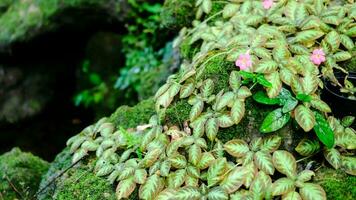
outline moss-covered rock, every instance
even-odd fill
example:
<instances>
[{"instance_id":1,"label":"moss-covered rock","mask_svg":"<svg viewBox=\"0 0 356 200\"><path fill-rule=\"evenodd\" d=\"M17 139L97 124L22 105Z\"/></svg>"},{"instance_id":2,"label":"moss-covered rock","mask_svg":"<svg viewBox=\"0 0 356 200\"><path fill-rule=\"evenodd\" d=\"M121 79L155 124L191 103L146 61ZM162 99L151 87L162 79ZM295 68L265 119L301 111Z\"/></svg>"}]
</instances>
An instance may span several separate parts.
<instances>
[{"instance_id":1,"label":"moss-covered rock","mask_svg":"<svg viewBox=\"0 0 356 200\"><path fill-rule=\"evenodd\" d=\"M135 106L134 107L124 106L119 107L111 116L110 119L116 126L120 126L124 128L130 128L138 126L136 125L147 123L151 116L155 114L154 104L154 100L153 99L150 99L142 101Z\"/></svg>"},{"instance_id":2,"label":"moss-covered rock","mask_svg":"<svg viewBox=\"0 0 356 200\"><path fill-rule=\"evenodd\" d=\"M315 182L321 185L324 189L327 195L327 199L334 200L354 200L356 196L356 177L354 176L348 175L344 172L340 170L337 170L325 167L323 167L316 172L316 176L314 178L314 182Z\"/></svg>"},{"instance_id":3,"label":"moss-covered rock","mask_svg":"<svg viewBox=\"0 0 356 200\"><path fill-rule=\"evenodd\" d=\"M100 200L98 199L107 200L116 200L115 193L113 187L106 179L95 176L93 173L85 170L79 170L75 169L71 170L67 173L68 178L64 180L59 188L54 195L54 199L61 200Z\"/></svg>"},{"instance_id":4,"label":"moss-covered rock","mask_svg":"<svg viewBox=\"0 0 356 200\"><path fill-rule=\"evenodd\" d=\"M191 24L192 18L193 20L195 15L194 8L195 0L166 0L163 7L161 14L161 18L163 26L173 29L178 30L183 27Z\"/></svg>"},{"instance_id":5,"label":"moss-covered rock","mask_svg":"<svg viewBox=\"0 0 356 200\"><path fill-rule=\"evenodd\" d=\"M8 200L17 199L24 199L29 198L33 196L37 190L42 176L47 170L49 166L47 162L42 160L42 159L31 154L22 152L19 148L15 148L11 150L11 151L0 156L0 198Z\"/></svg>"}]
</instances>

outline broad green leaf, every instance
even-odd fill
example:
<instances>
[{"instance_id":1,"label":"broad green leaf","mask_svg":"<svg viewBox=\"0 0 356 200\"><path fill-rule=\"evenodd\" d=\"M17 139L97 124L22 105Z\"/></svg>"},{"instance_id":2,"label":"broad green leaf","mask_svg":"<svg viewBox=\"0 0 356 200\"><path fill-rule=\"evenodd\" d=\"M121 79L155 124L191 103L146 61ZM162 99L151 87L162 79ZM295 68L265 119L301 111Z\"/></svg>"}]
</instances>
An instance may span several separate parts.
<instances>
[{"instance_id":1,"label":"broad green leaf","mask_svg":"<svg viewBox=\"0 0 356 200\"><path fill-rule=\"evenodd\" d=\"M255 78L255 74L253 74L253 73L241 70L240 72L239 70L239 74L245 79L251 79Z\"/></svg>"},{"instance_id":2,"label":"broad green leaf","mask_svg":"<svg viewBox=\"0 0 356 200\"><path fill-rule=\"evenodd\" d=\"M263 74L258 74L256 78L258 83L263 86L269 88L271 88L272 87L272 83L267 80Z\"/></svg>"},{"instance_id":3,"label":"broad green leaf","mask_svg":"<svg viewBox=\"0 0 356 200\"><path fill-rule=\"evenodd\" d=\"M228 141L224 146L224 149L231 155L238 158L244 156L250 151L248 145L244 140L238 139Z\"/></svg>"},{"instance_id":4,"label":"broad green leaf","mask_svg":"<svg viewBox=\"0 0 356 200\"><path fill-rule=\"evenodd\" d=\"M345 172L354 176L356 176L356 159L355 157L347 156L342 156L341 159L342 164L342 168Z\"/></svg>"},{"instance_id":5,"label":"broad green leaf","mask_svg":"<svg viewBox=\"0 0 356 200\"><path fill-rule=\"evenodd\" d=\"M191 122L195 120L200 115L204 108L204 102L202 100L198 100L193 106L190 111L189 118Z\"/></svg>"},{"instance_id":6,"label":"broad green leaf","mask_svg":"<svg viewBox=\"0 0 356 200\"><path fill-rule=\"evenodd\" d=\"M262 104L271 105L275 105L280 103L279 99L277 98L269 98L264 92L260 91L259 91L253 95L253 99L257 102Z\"/></svg>"},{"instance_id":7,"label":"broad green leaf","mask_svg":"<svg viewBox=\"0 0 356 200\"><path fill-rule=\"evenodd\" d=\"M187 174L192 177L196 178L200 178L200 170L196 167L191 165L187 167Z\"/></svg>"},{"instance_id":8,"label":"broad green leaf","mask_svg":"<svg viewBox=\"0 0 356 200\"><path fill-rule=\"evenodd\" d=\"M134 178L136 183L139 184L144 184L146 180L147 176L147 173L145 169L139 169L135 170Z\"/></svg>"},{"instance_id":9,"label":"broad green leaf","mask_svg":"<svg viewBox=\"0 0 356 200\"><path fill-rule=\"evenodd\" d=\"M356 149L356 134L354 130L350 128L346 128L345 130L335 135L335 144L346 149L352 150Z\"/></svg>"},{"instance_id":10,"label":"broad green leaf","mask_svg":"<svg viewBox=\"0 0 356 200\"><path fill-rule=\"evenodd\" d=\"M174 167L178 169L185 168L187 164L186 158L182 155L178 154L174 154L174 155L170 157L170 161L173 167Z\"/></svg>"},{"instance_id":11,"label":"broad green leaf","mask_svg":"<svg viewBox=\"0 0 356 200\"><path fill-rule=\"evenodd\" d=\"M184 187L179 189L178 189L175 195L175 199L178 200L200 200L201 196L200 192L199 192L198 188L192 187Z\"/></svg>"},{"instance_id":12,"label":"broad green leaf","mask_svg":"<svg viewBox=\"0 0 356 200\"><path fill-rule=\"evenodd\" d=\"M295 109L295 108L298 104L298 101L294 98L293 97L288 99L287 99L284 104L282 108L282 112L285 113L287 113Z\"/></svg>"},{"instance_id":13,"label":"broad green leaf","mask_svg":"<svg viewBox=\"0 0 356 200\"><path fill-rule=\"evenodd\" d=\"M244 101L238 100L236 100L233 105L231 109L231 117L235 124L237 124L241 121L245 114L245 105Z\"/></svg>"},{"instance_id":14,"label":"broad green leaf","mask_svg":"<svg viewBox=\"0 0 356 200\"><path fill-rule=\"evenodd\" d=\"M139 189L139 198L142 199L148 200L152 199L162 191L164 187L164 180L160 177L158 175L154 174L147 179L145 184L141 185Z\"/></svg>"},{"instance_id":15,"label":"broad green leaf","mask_svg":"<svg viewBox=\"0 0 356 200\"><path fill-rule=\"evenodd\" d=\"M194 84L192 83L187 83L183 85L182 86L180 90L180 98L183 98L181 99L189 97L193 92L195 88Z\"/></svg>"},{"instance_id":16,"label":"broad green leaf","mask_svg":"<svg viewBox=\"0 0 356 200\"><path fill-rule=\"evenodd\" d=\"M280 92L282 88L282 83L280 79L278 71L276 71L269 74L266 74L265 77L272 85L272 87L267 88L267 93L270 98L273 98L277 96Z\"/></svg>"},{"instance_id":17,"label":"broad green leaf","mask_svg":"<svg viewBox=\"0 0 356 200\"><path fill-rule=\"evenodd\" d=\"M307 31L302 31L297 33L295 39L295 41L300 43L304 43L308 42L313 41L323 36L324 34L324 32L316 30L305 30Z\"/></svg>"},{"instance_id":18,"label":"broad green leaf","mask_svg":"<svg viewBox=\"0 0 356 200\"><path fill-rule=\"evenodd\" d=\"M320 150L320 145L318 141L316 140L302 139L304 140L301 140L295 149L300 155L304 156L308 156L312 155L316 153Z\"/></svg>"},{"instance_id":19,"label":"broad green leaf","mask_svg":"<svg viewBox=\"0 0 356 200\"><path fill-rule=\"evenodd\" d=\"M264 120L260 128L260 131L263 133L268 133L276 131L280 129L286 125L290 119L290 114L288 113L283 113L282 109L280 108L277 109L269 113Z\"/></svg>"},{"instance_id":20,"label":"broad green leaf","mask_svg":"<svg viewBox=\"0 0 356 200\"><path fill-rule=\"evenodd\" d=\"M343 117L343 118L341 122L344 127L348 127L352 125L355 119L355 117L353 116L347 116Z\"/></svg>"},{"instance_id":21,"label":"broad green leaf","mask_svg":"<svg viewBox=\"0 0 356 200\"><path fill-rule=\"evenodd\" d=\"M271 60L263 60L256 66L255 71L255 72L260 73L271 73L275 71L277 69L278 65L275 61Z\"/></svg>"},{"instance_id":22,"label":"broad green leaf","mask_svg":"<svg viewBox=\"0 0 356 200\"><path fill-rule=\"evenodd\" d=\"M282 200L302 200L301 196L299 195L300 194L294 191L292 191L282 196Z\"/></svg>"},{"instance_id":23,"label":"broad green leaf","mask_svg":"<svg viewBox=\"0 0 356 200\"><path fill-rule=\"evenodd\" d=\"M280 68L280 78L284 84L285 83L287 85L291 85L291 80L294 74L293 71L292 71L289 69L282 67L284 68Z\"/></svg>"},{"instance_id":24,"label":"broad green leaf","mask_svg":"<svg viewBox=\"0 0 356 200\"><path fill-rule=\"evenodd\" d=\"M322 115L318 112L314 112L315 116L316 123L314 127L314 130L320 141L329 148L331 148L333 147L335 142L334 133L329 124L326 120L323 115Z\"/></svg>"},{"instance_id":25,"label":"broad green leaf","mask_svg":"<svg viewBox=\"0 0 356 200\"><path fill-rule=\"evenodd\" d=\"M228 194L220 187L215 187L213 188L212 188L209 192L207 196L208 200L228 200L229 198Z\"/></svg>"},{"instance_id":26,"label":"broad green leaf","mask_svg":"<svg viewBox=\"0 0 356 200\"><path fill-rule=\"evenodd\" d=\"M324 152L324 156L327 161L336 169L339 169L341 166L341 157L340 152L333 148L331 149L325 149Z\"/></svg>"},{"instance_id":27,"label":"broad green leaf","mask_svg":"<svg viewBox=\"0 0 356 200\"><path fill-rule=\"evenodd\" d=\"M300 188L299 192L303 200L326 200L326 194L322 187L316 184L310 183L305 183L304 187Z\"/></svg>"},{"instance_id":28,"label":"broad green leaf","mask_svg":"<svg viewBox=\"0 0 356 200\"><path fill-rule=\"evenodd\" d=\"M197 165L198 168L202 170L208 168L211 164L212 163L214 162L215 158L212 154L213 153L208 152L204 152L204 154L203 152L200 160L198 164Z\"/></svg>"},{"instance_id":29,"label":"broad green leaf","mask_svg":"<svg viewBox=\"0 0 356 200\"><path fill-rule=\"evenodd\" d=\"M274 168L272 160L272 156L267 152L263 151L259 151L255 153L254 158L255 163L258 168L268 174L273 175L274 173L275 168Z\"/></svg>"},{"instance_id":30,"label":"broad green leaf","mask_svg":"<svg viewBox=\"0 0 356 200\"><path fill-rule=\"evenodd\" d=\"M197 165L200 159L201 155L202 154L201 149L198 145L195 144L191 146L188 151L189 162L193 164L193 165Z\"/></svg>"},{"instance_id":31,"label":"broad green leaf","mask_svg":"<svg viewBox=\"0 0 356 200\"><path fill-rule=\"evenodd\" d=\"M219 124L217 119L215 118L212 118L208 119L205 125L205 129L206 135L210 141L214 141L218 132L219 128Z\"/></svg>"},{"instance_id":32,"label":"broad green leaf","mask_svg":"<svg viewBox=\"0 0 356 200\"><path fill-rule=\"evenodd\" d=\"M294 112L295 118L295 119L298 123L303 129L305 132L309 132L314 126L316 123L314 113L308 108L303 105L298 105Z\"/></svg>"},{"instance_id":33,"label":"broad green leaf","mask_svg":"<svg viewBox=\"0 0 356 200\"><path fill-rule=\"evenodd\" d=\"M230 87L234 90L232 91L236 91L240 88L241 84L241 76L238 71L232 71L230 74L229 81Z\"/></svg>"},{"instance_id":34,"label":"broad green leaf","mask_svg":"<svg viewBox=\"0 0 356 200\"><path fill-rule=\"evenodd\" d=\"M291 178L295 178L296 176L296 161L292 154L286 151L282 150L278 150L273 153L273 163L276 169L281 173L287 175L287 177Z\"/></svg>"},{"instance_id":35,"label":"broad green leaf","mask_svg":"<svg viewBox=\"0 0 356 200\"><path fill-rule=\"evenodd\" d=\"M221 175L224 175L226 170L227 164L226 158L218 158L209 166L208 170L207 179L208 185L209 187L215 185L225 178Z\"/></svg>"},{"instance_id":36,"label":"broad green leaf","mask_svg":"<svg viewBox=\"0 0 356 200\"><path fill-rule=\"evenodd\" d=\"M308 102L309 102L313 99L312 98L310 95L305 94L297 94L296 97L299 101Z\"/></svg>"},{"instance_id":37,"label":"broad green leaf","mask_svg":"<svg viewBox=\"0 0 356 200\"><path fill-rule=\"evenodd\" d=\"M271 135L273 136L265 137L262 141L262 145L261 143L260 149L263 151L269 152L270 153L278 149L281 143L282 139L281 137L276 135Z\"/></svg>"},{"instance_id":38,"label":"broad green leaf","mask_svg":"<svg viewBox=\"0 0 356 200\"><path fill-rule=\"evenodd\" d=\"M295 188L294 181L292 179L288 178L280 178L273 183L272 188L272 194L273 196L277 196L281 195L286 194L295 190Z\"/></svg>"},{"instance_id":39,"label":"broad green leaf","mask_svg":"<svg viewBox=\"0 0 356 200\"><path fill-rule=\"evenodd\" d=\"M117 186L116 191L116 195L117 199L119 199L128 198L135 189L136 188L136 184L134 178L135 177L130 177L130 178L120 181L118 185Z\"/></svg>"},{"instance_id":40,"label":"broad green leaf","mask_svg":"<svg viewBox=\"0 0 356 200\"><path fill-rule=\"evenodd\" d=\"M169 188L176 189L180 187L185 181L186 174L186 170L184 169L180 169L178 170L170 173L167 180L168 186Z\"/></svg>"},{"instance_id":41,"label":"broad green leaf","mask_svg":"<svg viewBox=\"0 0 356 200\"><path fill-rule=\"evenodd\" d=\"M303 183L311 180L313 175L314 177L315 175L315 173L313 171L309 170L304 170L298 174L298 175L297 181L303 182Z\"/></svg>"},{"instance_id":42,"label":"broad green leaf","mask_svg":"<svg viewBox=\"0 0 356 200\"><path fill-rule=\"evenodd\" d=\"M229 194L230 194L238 190L242 185L244 180L245 172L244 168L242 167L236 167L229 173L221 183L220 186Z\"/></svg>"}]
</instances>

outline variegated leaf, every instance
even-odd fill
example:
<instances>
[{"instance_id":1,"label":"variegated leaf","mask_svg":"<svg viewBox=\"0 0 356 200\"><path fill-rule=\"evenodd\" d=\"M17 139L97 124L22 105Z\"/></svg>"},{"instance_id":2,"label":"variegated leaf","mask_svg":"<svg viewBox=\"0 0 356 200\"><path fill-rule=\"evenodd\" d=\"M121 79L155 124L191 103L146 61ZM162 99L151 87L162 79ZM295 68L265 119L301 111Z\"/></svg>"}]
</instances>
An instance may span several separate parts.
<instances>
[{"instance_id":1,"label":"variegated leaf","mask_svg":"<svg viewBox=\"0 0 356 200\"><path fill-rule=\"evenodd\" d=\"M330 45L331 49L333 52L338 49L341 41L339 34L335 31L332 31L328 33L325 37L325 41Z\"/></svg>"},{"instance_id":2,"label":"variegated leaf","mask_svg":"<svg viewBox=\"0 0 356 200\"><path fill-rule=\"evenodd\" d=\"M270 152L270 153L278 149L281 143L282 139L280 136L274 135L272 136L270 136L263 139L260 148L263 151Z\"/></svg>"},{"instance_id":3,"label":"variegated leaf","mask_svg":"<svg viewBox=\"0 0 356 200\"><path fill-rule=\"evenodd\" d=\"M309 132L314 126L316 122L315 119L314 113L308 108L303 105L298 105L294 112L295 118L298 123L303 129L305 132Z\"/></svg>"},{"instance_id":4,"label":"variegated leaf","mask_svg":"<svg viewBox=\"0 0 356 200\"><path fill-rule=\"evenodd\" d=\"M259 151L255 153L254 158L255 163L258 168L268 174L273 175L274 173L275 168L274 168L272 160L272 156L267 152L263 151Z\"/></svg>"},{"instance_id":5,"label":"variegated leaf","mask_svg":"<svg viewBox=\"0 0 356 200\"><path fill-rule=\"evenodd\" d=\"M137 169L136 171L135 169L134 178L136 183L139 184L144 184L146 180L147 176L147 173L145 169Z\"/></svg>"},{"instance_id":6,"label":"variegated leaf","mask_svg":"<svg viewBox=\"0 0 356 200\"><path fill-rule=\"evenodd\" d=\"M145 184L141 185L139 189L139 197L140 199L149 200L154 199L154 197L160 193L163 190L164 186L164 182L162 178L155 174L147 178L147 180Z\"/></svg>"},{"instance_id":7,"label":"variegated leaf","mask_svg":"<svg viewBox=\"0 0 356 200\"><path fill-rule=\"evenodd\" d=\"M183 185L183 184L185 181L186 174L186 170L184 169L180 169L178 170L170 173L167 180L168 186L169 188L176 189Z\"/></svg>"},{"instance_id":8,"label":"variegated leaf","mask_svg":"<svg viewBox=\"0 0 356 200\"><path fill-rule=\"evenodd\" d=\"M171 168L171 162L168 160L166 160L162 162L160 166L160 175L164 177L168 176Z\"/></svg>"},{"instance_id":9,"label":"variegated leaf","mask_svg":"<svg viewBox=\"0 0 356 200\"><path fill-rule=\"evenodd\" d=\"M248 145L244 140L238 139L228 141L224 146L224 149L231 155L238 158L241 157L245 156L250 150Z\"/></svg>"},{"instance_id":10,"label":"variegated leaf","mask_svg":"<svg viewBox=\"0 0 356 200\"><path fill-rule=\"evenodd\" d=\"M193 92L195 88L194 83L187 83L183 85L182 86L180 90L180 98L183 98L181 99L189 97Z\"/></svg>"},{"instance_id":11,"label":"variegated leaf","mask_svg":"<svg viewBox=\"0 0 356 200\"><path fill-rule=\"evenodd\" d=\"M269 74L266 74L265 77L272 85L272 87L267 88L267 93L270 98L273 98L277 96L280 92L282 88L282 83L280 79L278 71L276 71Z\"/></svg>"},{"instance_id":12,"label":"variegated leaf","mask_svg":"<svg viewBox=\"0 0 356 200\"><path fill-rule=\"evenodd\" d=\"M192 187L198 187L199 185L199 178L192 177L190 176L186 176L185 181L185 186Z\"/></svg>"},{"instance_id":13,"label":"variegated leaf","mask_svg":"<svg viewBox=\"0 0 356 200\"><path fill-rule=\"evenodd\" d=\"M300 194L294 191L292 191L282 196L282 200L302 200L301 196L299 195Z\"/></svg>"},{"instance_id":14,"label":"variegated leaf","mask_svg":"<svg viewBox=\"0 0 356 200\"><path fill-rule=\"evenodd\" d=\"M231 116L235 124L237 124L241 121L245 114L245 105L244 101L238 100L236 100L233 105L231 109Z\"/></svg>"},{"instance_id":15,"label":"variegated leaf","mask_svg":"<svg viewBox=\"0 0 356 200\"><path fill-rule=\"evenodd\" d=\"M221 183L220 186L229 194L230 194L238 190L242 185L244 181L245 173L246 172L244 168L242 167L237 167L230 171L230 172Z\"/></svg>"},{"instance_id":16,"label":"variegated leaf","mask_svg":"<svg viewBox=\"0 0 356 200\"><path fill-rule=\"evenodd\" d=\"M210 141L214 141L218 132L219 128L219 124L217 119L215 118L211 118L208 120L207 121L205 125L205 129L206 135Z\"/></svg>"},{"instance_id":17,"label":"variegated leaf","mask_svg":"<svg viewBox=\"0 0 356 200\"><path fill-rule=\"evenodd\" d=\"M308 42L313 41L323 36L324 34L324 32L316 30L305 30L307 31L302 31L297 33L295 39L295 41L300 43L304 43Z\"/></svg>"},{"instance_id":18,"label":"variegated leaf","mask_svg":"<svg viewBox=\"0 0 356 200\"><path fill-rule=\"evenodd\" d=\"M281 173L287 175L287 177L292 178L296 177L296 161L292 154L286 151L282 150L278 150L273 153L273 163L276 169Z\"/></svg>"},{"instance_id":19,"label":"variegated leaf","mask_svg":"<svg viewBox=\"0 0 356 200\"><path fill-rule=\"evenodd\" d=\"M117 186L116 191L116 195L117 199L119 199L128 198L135 189L136 188L136 184L134 178L135 177L130 177L130 178L120 181L118 185Z\"/></svg>"},{"instance_id":20,"label":"variegated leaf","mask_svg":"<svg viewBox=\"0 0 356 200\"><path fill-rule=\"evenodd\" d=\"M310 73L306 73L302 79L301 78L301 82L303 89L304 93L307 94L312 94L317 90L318 86L318 80L319 80L317 76Z\"/></svg>"},{"instance_id":21,"label":"variegated leaf","mask_svg":"<svg viewBox=\"0 0 356 200\"><path fill-rule=\"evenodd\" d=\"M313 171L309 170L304 170L298 174L298 175L297 181L303 182L303 183L311 180L313 175L314 177L315 175L315 173Z\"/></svg>"},{"instance_id":22,"label":"variegated leaf","mask_svg":"<svg viewBox=\"0 0 356 200\"><path fill-rule=\"evenodd\" d=\"M226 128L230 127L235 124L235 123L233 119L230 115L226 114L222 114L224 115L219 116L217 119L219 126L219 127Z\"/></svg>"},{"instance_id":23,"label":"variegated leaf","mask_svg":"<svg viewBox=\"0 0 356 200\"><path fill-rule=\"evenodd\" d=\"M201 100L197 100L193 106L190 111L189 118L191 122L195 120L200 115L204 108L204 102Z\"/></svg>"},{"instance_id":24,"label":"variegated leaf","mask_svg":"<svg viewBox=\"0 0 356 200\"><path fill-rule=\"evenodd\" d=\"M255 71L255 72L260 73L271 73L275 71L277 69L278 65L274 60L263 60L256 66Z\"/></svg>"},{"instance_id":25,"label":"variegated leaf","mask_svg":"<svg viewBox=\"0 0 356 200\"><path fill-rule=\"evenodd\" d=\"M175 195L175 199L178 200L200 200L201 196L201 194L198 189L199 188L191 187L184 187L179 189L178 189Z\"/></svg>"},{"instance_id":26,"label":"variegated leaf","mask_svg":"<svg viewBox=\"0 0 356 200\"><path fill-rule=\"evenodd\" d=\"M217 111L221 110L225 107L229 105L234 102L233 101L235 96L236 95L232 92L226 92L226 93L221 96L221 97L217 99L216 105L216 109Z\"/></svg>"},{"instance_id":27,"label":"variegated leaf","mask_svg":"<svg viewBox=\"0 0 356 200\"><path fill-rule=\"evenodd\" d=\"M178 169L185 168L187 164L186 158L182 155L179 154L175 154L170 157L170 161L172 166Z\"/></svg>"},{"instance_id":28,"label":"variegated leaf","mask_svg":"<svg viewBox=\"0 0 356 200\"><path fill-rule=\"evenodd\" d=\"M294 181L292 179L288 178L280 178L273 183L272 188L272 194L273 196L277 196L286 194L295 190L295 188Z\"/></svg>"},{"instance_id":29,"label":"variegated leaf","mask_svg":"<svg viewBox=\"0 0 356 200\"><path fill-rule=\"evenodd\" d=\"M250 191L252 196L253 196L253 199L264 199L264 198L266 195L268 189L267 189L272 183L272 182L271 178L262 171L259 171L256 177L252 183L250 187Z\"/></svg>"},{"instance_id":30,"label":"variegated leaf","mask_svg":"<svg viewBox=\"0 0 356 200\"><path fill-rule=\"evenodd\" d=\"M224 177L221 175L225 174L226 169L227 165L227 163L226 158L218 158L211 164L208 170L207 178L208 182L208 186L212 186L220 182Z\"/></svg>"},{"instance_id":31,"label":"variegated leaf","mask_svg":"<svg viewBox=\"0 0 356 200\"><path fill-rule=\"evenodd\" d=\"M209 79L208 79L204 81L200 89L201 93L203 96L204 97L209 97L211 94L212 96L212 94L214 90L214 84L213 80Z\"/></svg>"},{"instance_id":32,"label":"variegated leaf","mask_svg":"<svg viewBox=\"0 0 356 200\"><path fill-rule=\"evenodd\" d=\"M167 188L167 189L164 190L159 193L155 198L157 200L166 200L173 199L175 198L176 190Z\"/></svg>"},{"instance_id":33,"label":"variegated leaf","mask_svg":"<svg viewBox=\"0 0 356 200\"><path fill-rule=\"evenodd\" d=\"M208 200L228 200L229 198L228 194L220 187L215 187L213 188L212 188L209 192L207 196Z\"/></svg>"},{"instance_id":34,"label":"variegated leaf","mask_svg":"<svg viewBox=\"0 0 356 200\"><path fill-rule=\"evenodd\" d=\"M335 135L335 142L337 145L342 147L346 149L352 150L356 149L356 134L354 130L350 128L346 128L345 130Z\"/></svg>"},{"instance_id":35,"label":"variegated leaf","mask_svg":"<svg viewBox=\"0 0 356 200\"><path fill-rule=\"evenodd\" d=\"M341 157L340 152L333 148L331 149L325 149L324 152L324 156L327 161L336 169L339 169L341 166Z\"/></svg>"},{"instance_id":36,"label":"variegated leaf","mask_svg":"<svg viewBox=\"0 0 356 200\"><path fill-rule=\"evenodd\" d=\"M342 168L345 172L354 176L356 176L356 157L346 156L342 156L341 158Z\"/></svg>"},{"instance_id":37,"label":"variegated leaf","mask_svg":"<svg viewBox=\"0 0 356 200\"><path fill-rule=\"evenodd\" d=\"M214 162L215 158L212 153L208 152L203 152L198 164L197 165L198 168L202 170L208 168L211 164L212 163Z\"/></svg>"},{"instance_id":38,"label":"variegated leaf","mask_svg":"<svg viewBox=\"0 0 356 200\"><path fill-rule=\"evenodd\" d=\"M200 159L201 155L202 154L201 149L198 145L195 144L191 146L188 151L189 162L193 164L193 165L197 165Z\"/></svg>"},{"instance_id":39,"label":"variegated leaf","mask_svg":"<svg viewBox=\"0 0 356 200\"><path fill-rule=\"evenodd\" d=\"M252 96L252 94L249 88L245 86L242 86L237 92L237 98L243 100L241 99L245 99L251 96Z\"/></svg>"},{"instance_id":40,"label":"variegated leaf","mask_svg":"<svg viewBox=\"0 0 356 200\"><path fill-rule=\"evenodd\" d=\"M229 84L233 91L237 91L240 87L242 83L241 82L241 75L237 72L239 71L232 71L230 74L229 80Z\"/></svg>"},{"instance_id":41,"label":"variegated leaf","mask_svg":"<svg viewBox=\"0 0 356 200\"><path fill-rule=\"evenodd\" d=\"M244 182L243 184L248 188L249 188L256 176L258 172L258 170L254 163L255 162L249 162L249 164L244 165L245 171L245 177Z\"/></svg>"},{"instance_id":42,"label":"variegated leaf","mask_svg":"<svg viewBox=\"0 0 356 200\"><path fill-rule=\"evenodd\" d=\"M295 149L300 155L304 156L308 156L312 155L316 153L320 150L320 146L319 141L315 140L304 139L300 141Z\"/></svg>"},{"instance_id":43,"label":"variegated leaf","mask_svg":"<svg viewBox=\"0 0 356 200\"><path fill-rule=\"evenodd\" d=\"M316 184L310 183L305 183L304 187L300 188L299 192L303 200L326 200L326 194L322 187Z\"/></svg>"}]
</instances>

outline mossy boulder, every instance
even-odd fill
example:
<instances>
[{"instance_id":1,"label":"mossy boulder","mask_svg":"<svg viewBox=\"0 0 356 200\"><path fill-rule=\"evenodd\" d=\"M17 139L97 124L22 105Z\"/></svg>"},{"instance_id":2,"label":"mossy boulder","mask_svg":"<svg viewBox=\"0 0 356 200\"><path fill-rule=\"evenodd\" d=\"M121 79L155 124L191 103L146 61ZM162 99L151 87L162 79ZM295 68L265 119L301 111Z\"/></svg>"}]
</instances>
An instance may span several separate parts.
<instances>
[{"instance_id":1,"label":"mossy boulder","mask_svg":"<svg viewBox=\"0 0 356 200\"><path fill-rule=\"evenodd\" d=\"M11 150L11 151L0 156L0 198L8 200L19 199L26 199L32 197L36 192L39 186L41 180L41 176L46 172L49 166L49 163L29 153L23 153L19 148L15 148Z\"/></svg>"},{"instance_id":2,"label":"mossy boulder","mask_svg":"<svg viewBox=\"0 0 356 200\"><path fill-rule=\"evenodd\" d=\"M321 185L324 189L327 195L327 198L331 200L351 200L355 199L356 195L356 177L354 176L349 175L344 172L340 170L336 170L331 168L325 167L323 167L316 172L316 176L314 178L314 182L315 182Z\"/></svg>"},{"instance_id":3,"label":"mossy boulder","mask_svg":"<svg viewBox=\"0 0 356 200\"><path fill-rule=\"evenodd\" d=\"M163 7L161 14L162 25L166 27L167 28L178 30L183 27L185 26L189 26L191 23L192 19L194 19L195 14L194 10L195 6L195 0L166 0Z\"/></svg>"}]
</instances>

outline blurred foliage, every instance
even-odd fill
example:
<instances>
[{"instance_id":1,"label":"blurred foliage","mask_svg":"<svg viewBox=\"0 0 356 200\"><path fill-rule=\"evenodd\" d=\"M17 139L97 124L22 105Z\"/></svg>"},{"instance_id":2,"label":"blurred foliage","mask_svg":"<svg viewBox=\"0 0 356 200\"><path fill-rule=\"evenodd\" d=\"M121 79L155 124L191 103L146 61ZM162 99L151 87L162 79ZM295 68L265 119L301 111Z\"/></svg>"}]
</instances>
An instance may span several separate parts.
<instances>
[{"instance_id":1,"label":"blurred foliage","mask_svg":"<svg viewBox=\"0 0 356 200\"><path fill-rule=\"evenodd\" d=\"M121 36L121 49L125 61L122 66L118 66L119 69L118 74L113 74L108 77L104 77L100 73L92 71L90 60L84 60L81 71L85 74L85 78L88 83L87 88L80 91L75 95L74 100L76 106L82 105L86 107L95 106L104 102L106 107L115 108L119 102L131 105L135 103L139 100L145 99L153 95L155 91L165 80L170 73L167 66L161 66L172 57L172 44L166 42L169 38L169 32L161 30L160 19L160 15L163 1L148 2L137 0L128 0L131 10L128 15L125 26L127 32Z\"/></svg>"}]
</instances>

